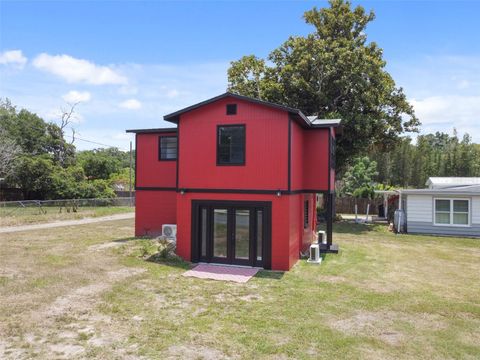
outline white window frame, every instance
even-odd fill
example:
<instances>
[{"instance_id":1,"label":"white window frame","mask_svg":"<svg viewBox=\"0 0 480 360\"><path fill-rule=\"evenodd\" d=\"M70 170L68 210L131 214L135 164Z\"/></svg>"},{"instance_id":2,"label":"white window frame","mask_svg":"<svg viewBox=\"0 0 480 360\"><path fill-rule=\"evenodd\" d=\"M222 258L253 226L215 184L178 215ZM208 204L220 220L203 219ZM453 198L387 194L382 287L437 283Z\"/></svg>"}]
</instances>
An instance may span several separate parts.
<instances>
[{"instance_id":1,"label":"white window frame","mask_svg":"<svg viewBox=\"0 0 480 360\"><path fill-rule=\"evenodd\" d=\"M471 199L469 198L433 198L433 222L435 226L461 227L470 227L471 225ZM453 223L454 211L453 203L455 200L466 201L468 202L468 212L467 214L468 224L455 224ZM446 200L450 201L450 222L449 224L437 223L436 222L436 200Z\"/></svg>"}]
</instances>

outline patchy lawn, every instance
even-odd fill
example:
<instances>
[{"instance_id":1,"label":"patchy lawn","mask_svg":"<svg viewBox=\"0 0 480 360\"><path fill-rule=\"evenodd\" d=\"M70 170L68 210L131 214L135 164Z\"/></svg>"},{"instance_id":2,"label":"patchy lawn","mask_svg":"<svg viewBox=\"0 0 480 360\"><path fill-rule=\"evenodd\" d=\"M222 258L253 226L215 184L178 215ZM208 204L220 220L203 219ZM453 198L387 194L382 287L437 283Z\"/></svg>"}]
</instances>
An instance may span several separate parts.
<instances>
[{"instance_id":1,"label":"patchy lawn","mask_svg":"<svg viewBox=\"0 0 480 360\"><path fill-rule=\"evenodd\" d=\"M328 255L320 267L302 261L289 273L261 272L247 284L227 283L181 277L190 264L172 260L160 264L143 259L156 251L152 241L132 238L133 220L1 235L0 242L0 358L14 359L31 358L167 359L171 358L206 359L306 359L310 358L385 359L478 359L480 355L480 240L441 238L423 236L395 236L374 225L339 224L335 226L336 240L342 249L340 255Z\"/></svg>"},{"instance_id":2,"label":"patchy lawn","mask_svg":"<svg viewBox=\"0 0 480 360\"><path fill-rule=\"evenodd\" d=\"M41 208L32 206L23 208L21 207L4 207L0 206L0 227L7 226L12 226L32 224L66 220L72 220L93 217L98 217L130 212L134 212L134 207L125 206L83 207L78 207L74 213L71 209L67 209L64 207L53 206L51 207L45 206Z\"/></svg>"}]
</instances>

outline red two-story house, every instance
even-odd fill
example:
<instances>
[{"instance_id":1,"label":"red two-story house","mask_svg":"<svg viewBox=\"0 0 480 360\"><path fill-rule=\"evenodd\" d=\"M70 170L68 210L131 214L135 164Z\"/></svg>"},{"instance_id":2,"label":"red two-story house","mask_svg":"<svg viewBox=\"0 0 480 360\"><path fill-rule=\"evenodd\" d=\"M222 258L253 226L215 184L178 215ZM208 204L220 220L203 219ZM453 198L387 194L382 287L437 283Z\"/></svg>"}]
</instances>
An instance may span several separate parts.
<instances>
[{"instance_id":1,"label":"red two-story house","mask_svg":"<svg viewBox=\"0 0 480 360\"><path fill-rule=\"evenodd\" d=\"M135 230L136 236L161 234L162 224L177 224L177 254L188 261L254 266L277 270L288 270L295 264L301 251L305 251L315 237L316 217L316 194L322 193L327 198L327 245L322 248L326 251L336 251L332 241L332 213L335 181L334 146L340 120L322 120L306 116L299 110L230 93L226 93L216 97L165 116L165 120L173 123L177 127L158 129L126 130L136 134L136 207Z\"/></svg>"}]
</instances>

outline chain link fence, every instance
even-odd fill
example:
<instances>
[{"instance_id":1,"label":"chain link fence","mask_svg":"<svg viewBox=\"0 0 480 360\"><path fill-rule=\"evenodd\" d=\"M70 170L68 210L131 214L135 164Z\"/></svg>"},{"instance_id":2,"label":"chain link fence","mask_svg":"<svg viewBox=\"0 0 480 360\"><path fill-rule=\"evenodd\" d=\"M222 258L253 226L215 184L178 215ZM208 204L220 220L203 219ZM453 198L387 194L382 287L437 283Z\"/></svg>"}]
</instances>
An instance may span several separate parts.
<instances>
[{"instance_id":1,"label":"chain link fence","mask_svg":"<svg viewBox=\"0 0 480 360\"><path fill-rule=\"evenodd\" d=\"M20 223L31 223L36 222L40 219L51 220L60 220L66 218L76 218L80 217L108 215L116 213L133 211L135 204L135 197L117 197L115 198L70 199L60 200L34 200L6 201L0 202L0 225L4 226L13 225Z\"/></svg>"}]
</instances>

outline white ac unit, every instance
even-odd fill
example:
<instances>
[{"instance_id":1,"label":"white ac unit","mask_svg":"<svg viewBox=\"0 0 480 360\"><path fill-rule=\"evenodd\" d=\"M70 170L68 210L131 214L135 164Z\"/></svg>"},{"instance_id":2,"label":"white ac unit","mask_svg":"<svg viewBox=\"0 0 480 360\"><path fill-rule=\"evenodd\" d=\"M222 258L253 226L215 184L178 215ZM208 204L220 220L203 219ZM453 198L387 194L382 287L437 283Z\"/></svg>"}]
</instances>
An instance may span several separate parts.
<instances>
[{"instance_id":1,"label":"white ac unit","mask_svg":"<svg viewBox=\"0 0 480 360\"><path fill-rule=\"evenodd\" d=\"M176 239L177 231L177 225L175 224L166 224L162 225L162 235L169 239L173 239L174 240Z\"/></svg>"},{"instance_id":2,"label":"white ac unit","mask_svg":"<svg viewBox=\"0 0 480 360\"><path fill-rule=\"evenodd\" d=\"M325 231L318 231L318 243L325 244L327 243L327 240Z\"/></svg>"},{"instance_id":3,"label":"white ac unit","mask_svg":"<svg viewBox=\"0 0 480 360\"><path fill-rule=\"evenodd\" d=\"M321 263L322 259L320 256L320 245L317 243L315 243L310 245L310 256L308 260L307 261L308 263L319 264Z\"/></svg>"}]
</instances>

